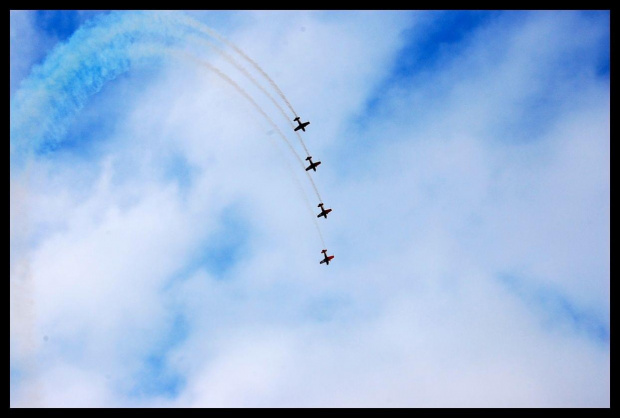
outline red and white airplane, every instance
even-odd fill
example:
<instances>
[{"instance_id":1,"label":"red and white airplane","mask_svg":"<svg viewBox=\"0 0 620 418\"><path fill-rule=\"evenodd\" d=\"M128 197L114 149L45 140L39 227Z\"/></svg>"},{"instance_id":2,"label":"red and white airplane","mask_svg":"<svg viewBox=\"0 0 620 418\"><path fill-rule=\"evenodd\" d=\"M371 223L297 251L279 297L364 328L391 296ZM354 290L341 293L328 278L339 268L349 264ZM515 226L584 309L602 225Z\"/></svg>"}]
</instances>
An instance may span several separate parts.
<instances>
[{"instance_id":1,"label":"red and white airplane","mask_svg":"<svg viewBox=\"0 0 620 418\"><path fill-rule=\"evenodd\" d=\"M300 129L305 132L305 127L311 123L309 121L301 124L300 120L300 117L297 117L293 120L298 122L298 126L294 129L294 131L298 131Z\"/></svg>"},{"instance_id":2,"label":"red and white airplane","mask_svg":"<svg viewBox=\"0 0 620 418\"><path fill-rule=\"evenodd\" d=\"M327 263L325 264L329 265L329 263L334 257L334 255L328 256L327 256L326 252L328 251L325 249L320 252L324 255L324 259L321 261L320 260L320 264Z\"/></svg>"},{"instance_id":3,"label":"red and white airplane","mask_svg":"<svg viewBox=\"0 0 620 418\"><path fill-rule=\"evenodd\" d=\"M306 171L310 171L308 170L313 169L316 173L316 167L322 163L319 161L313 163L312 161L312 157L310 156L309 155L306 159L310 164L306 169Z\"/></svg>"},{"instance_id":4,"label":"red and white airplane","mask_svg":"<svg viewBox=\"0 0 620 418\"><path fill-rule=\"evenodd\" d=\"M333 210L330 208L326 209L323 207L324 205L323 203L319 203L318 208L319 206L322 210L321 213L316 217L320 217L322 216L326 218L327 218L327 214L331 212Z\"/></svg>"}]
</instances>

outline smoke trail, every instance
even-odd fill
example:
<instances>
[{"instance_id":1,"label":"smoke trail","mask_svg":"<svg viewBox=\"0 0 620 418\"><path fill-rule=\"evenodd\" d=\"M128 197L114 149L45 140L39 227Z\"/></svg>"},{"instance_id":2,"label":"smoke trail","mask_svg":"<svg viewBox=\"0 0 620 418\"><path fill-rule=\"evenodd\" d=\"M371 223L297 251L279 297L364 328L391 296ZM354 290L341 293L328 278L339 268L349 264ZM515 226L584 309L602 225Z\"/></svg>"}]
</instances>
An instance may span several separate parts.
<instances>
[{"instance_id":1,"label":"smoke trail","mask_svg":"<svg viewBox=\"0 0 620 418\"><path fill-rule=\"evenodd\" d=\"M73 118L84 105L90 96L98 92L106 82L129 70L140 59L150 54L136 54L134 43L155 40L165 45L177 41L181 41L186 33L179 29L179 20L191 28L206 32L232 47L264 74L285 99L273 81L245 54L214 31L194 20L171 13L122 12L99 16L81 26L67 42L57 46L40 66L35 67L29 77L25 79L11 101L10 118L11 169L26 160L30 153L52 149L62 140ZM304 170L306 166L279 128L246 92L242 90L228 76L206 63L202 63L227 81L246 97L269 122L291 150ZM310 174L305 172L319 200L323 200ZM299 137L307 153L307 149Z\"/></svg>"},{"instance_id":2,"label":"smoke trail","mask_svg":"<svg viewBox=\"0 0 620 418\"><path fill-rule=\"evenodd\" d=\"M195 29L200 32L205 33L232 48L247 61L257 70L258 70L271 85L275 89L278 94L284 101L295 117L299 117L292 106L278 86L264 70L253 60L238 47L233 43L217 32L213 29L187 16L182 16L179 21L187 26Z\"/></svg>"},{"instance_id":3,"label":"smoke trail","mask_svg":"<svg viewBox=\"0 0 620 418\"><path fill-rule=\"evenodd\" d=\"M303 190L303 189L297 177L294 173L294 171L286 159L285 160L289 170L293 172L293 178L296 184L298 189L304 200L305 205L313 220L313 222L321 240L322 248L326 248L326 247L323 235L319 225L318 220L312 206Z\"/></svg>"},{"instance_id":4,"label":"smoke trail","mask_svg":"<svg viewBox=\"0 0 620 418\"><path fill-rule=\"evenodd\" d=\"M207 68L215 73L231 85L251 103L256 109L269 123L287 145L296 158L302 168L306 174L320 202L322 202L321 197L315 184L310 174L305 169L304 163L280 129L260 106L256 102L251 96L229 77L218 69L210 64L186 53L173 50L169 50L169 53L181 56L195 63L200 66Z\"/></svg>"},{"instance_id":5,"label":"smoke trail","mask_svg":"<svg viewBox=\"0 0 620 418\"><path fill-rule=\"evenodd\" d=\"M114 13L96 18L86 23L74 33L67 43L60 45L53 50L41 66L35 68L30 76L22 84L11 103L10 139L11 143L11 164L16 163L15 156L28 155L28 151L54 147L65 133L73 117L85 104L88 98L100 90L104 84L129 69L135 59L129 51L134 42L141 41L150 36L165 44L175 39L182 38L183 32L179 33L175 20L170 18L178 15L170 13L128 13ZM272 125L290 148L305 170L304 164L278 127L271 121ZM320 194L309 173L308 178L320 201ZM155 27L159 32L157 35L149 34L145 28ZM250 96L243 92L246 97L266 116L265 112L257 106ZM201 25L191 19L180 19L191 22L204 30Z\"/></svg>"},{"instance_id":6,"label":"smoke trail","mask_svg":"<svg viewBox=\"0 0 620 418\"><path fill-rule=\"evenodd\" d=\"M211 42L201 38L197 38L196 41L205 45L214 50L224 58L228 62L231 64L241 72L258 88L264 93L277 108L285 119L286 119L293 130L295 126L286 114L284 110L281 106L265 88L242 66L228 54ZM294 131L307 156L311 156L300 134L296 131Z\"/></svg>"},{"instance_id":7,"label":"smoke trail","mask_svg":"<svg viewBox=\"0 0 620 418\"><path fill-rule=\"evenodd\" d=\"M271 119L245 91L231 79L214 66L190 56L186 57L199 65L204 66L214 72L230 84L249 101L254 105L254 106L279 134L289 147L294 154L304 170L305 172L305 166L284 135ZM294 170L290 165L287 159L284 158L285 163L290 172L292 172L294 181L303 199L307 209L311 215L312 219L320 238L323 248L326 247L323 235L316 217L311 204L307 198L302 186L299 182ZM320 201L322 201L318 191L309 173L307 171L306 173ZM269 95L266 91L265 93Z\"/></svg>"},{"instance_id":8,"label":"smoke trail","mask_svg":"<svg viewBox=\"0 0 620 418\"><path fill-rule=\"evenodd\" d=\"M10 103L10 129L11 165L19 163L31 152L42 152L56 147L65 134L72 121L72 117L85 105L89 97L101 90L104 84L129 69L136 61L127 50L134 42L152 38L165 44L180 39L178 26L171 22L166 13L161 14L138 12L123 12L99 16L87 22L76 31L67 42L59 44L48 55L43 63L33 68L32 72L21 84Z\"/></svg>"},{"instance_id":9,"label":"smoke trail","mask_svg":"<svg viewBox=\"0 0 620 418\"><path fill-rule=\"evenodd\" d=\"M214 31L191 18L171 12L115 12L102 16L98 16L82 25L66 43L59 44L47 57L43 64L35 67L29 77L25 79L10 104L10 142L12 159L32 151L44 151L55 148L63 137L72 121L72 117L84 106L88 98L99 91L106 82L129 70L135 63L136 57L129 53L128 49L133 43L148 40L158 40L164 44L182 41L187 33L182 28L184 24L188 29L205 33L230 43ZM275 103L272 96L242 67L237 64L231 56L225 56L247 76ZM308 151L300 135L295 132L307 155ZM280 106L276 105L292 127L294 126Z\"/></svg>"}]
</instances>

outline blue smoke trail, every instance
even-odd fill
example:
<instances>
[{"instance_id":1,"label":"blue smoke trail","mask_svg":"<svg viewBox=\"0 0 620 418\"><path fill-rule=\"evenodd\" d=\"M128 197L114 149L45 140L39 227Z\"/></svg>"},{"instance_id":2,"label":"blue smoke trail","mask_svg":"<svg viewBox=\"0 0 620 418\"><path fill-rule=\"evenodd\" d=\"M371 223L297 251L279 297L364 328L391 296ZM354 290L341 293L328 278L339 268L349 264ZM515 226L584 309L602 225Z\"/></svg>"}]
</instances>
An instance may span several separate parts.
<instances>
[{"instance_id":1,"label":"blue smoke trail","mask_svg":"<svg viewBox=\"0 0 620 418\"><path fill-rule=\"evenodd\" d=\"M21 84L10 104L10 131L11 165L20 164L29 154L54 149L62 139L76 114L86 103L89 97L101 90L105 83L152 57L133 53L135 43L147 40L169 44L180 40L183 32L167 12L114 12L89 20L77 30L68 41L55 47L42 64L34 68L31 73Z\"/></svg>"},{"instance_id":2,"label":"blue smoke trail","mask_svg":"<svg viewBox=\"0 0 620 418\"><path fill-rule=\"evenodd\" d=\"M258 66L234 45L206 26L180 14L172 12L113 12L95 18L81 26L66 43L59 44L46 58L42 64L34 68L30 76L23 81L10 104L10 127L11 169L21 168L33 153L42 153L56 148L63 139L75 116L85 105L90 96L100 91L105 84L136 65L154 58L164 58L167 45L188 40L188 33L197 33L203 36L212 36L232 47L253 64ZM303 162L285 137L266 114L244 91L245 97L271 122L304 168ZM309 180L319 200L322 201L316 185L308 173ZM244 69L244 74L271 97ZM160 44L162 49L142 47L146 45ZM235 86L239 87L227 77L221 74ZM238 69L243 68L235 64Z\"/></svg>"},{"instance_id":3,"label":"blue smoke trail","mask_svg":"<svg viewBox=\"0 0 620 418\"><path fill-rule=\"evenodd\" d=\"M205 37L213 37L237 50L236 46L208 27L180 13L172 12L135 12L115 12L94 18L80 27L66 43L58 44L41 65L35 67L29 77L22 82L10 105L10 132L11 166L19 165L32 153L41 153L55 149L63 138L78 111L84 107L89 97L100 91L105 84L131 68L149 59L164 58L156 52L148 54L136 52L135 44L159 42L163 46L177 42L187 44L190 32ZM262 87L250 76L251 80L264 91ZM244 54L240 52L250 62L258 66ZM300 137L303 148L308 152Z\"/></svg>"}]
</instances>

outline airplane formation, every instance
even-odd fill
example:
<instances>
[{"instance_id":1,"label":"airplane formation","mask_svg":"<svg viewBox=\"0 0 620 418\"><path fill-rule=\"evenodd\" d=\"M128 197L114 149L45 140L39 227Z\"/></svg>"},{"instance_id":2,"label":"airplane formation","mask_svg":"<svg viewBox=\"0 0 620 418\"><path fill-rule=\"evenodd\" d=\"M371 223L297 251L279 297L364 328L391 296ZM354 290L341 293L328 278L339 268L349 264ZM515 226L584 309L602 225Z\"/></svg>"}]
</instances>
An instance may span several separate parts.
<instances>
[{"instance_id":1,"label":"airplane formation","mask_svg":"<svg viewBox=\"0 0 620 418\"><path fill-rule=\"evenodd\" d=\"M312 156L309 156L305 159L309 162L309 166L305 170L307 171L312 170L316 172L316 168L322 163L320 161L312 162ZM327 220L327 214L333 210L331 208L325 209L324 207L324 203L320 202L317 206L321 208L321 212L316 217L323 217ZM293 129L296 131L301 130L305 132L305 128L311 123L309 121L301 123L299 116L294 119L299 125ZM334 257L334 255L328 256L327 253L327 249L323 249L321 252L325 258L319 262L323 264L329 265L329 263Z\"/></svg>"}]
</instances>

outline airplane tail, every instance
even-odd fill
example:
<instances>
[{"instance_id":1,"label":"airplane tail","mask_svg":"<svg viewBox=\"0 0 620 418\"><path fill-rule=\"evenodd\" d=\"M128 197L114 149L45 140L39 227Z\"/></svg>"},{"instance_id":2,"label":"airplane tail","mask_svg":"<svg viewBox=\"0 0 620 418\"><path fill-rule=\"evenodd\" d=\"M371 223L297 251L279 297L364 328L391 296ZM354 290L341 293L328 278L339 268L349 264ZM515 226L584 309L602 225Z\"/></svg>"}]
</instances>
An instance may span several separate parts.
<instances>
[{"instance_id":1,"label":"airplane tail","mask_svg":"<svg viewBox=\"0 0 620 418\"><path fill-rule=\"evenodd\" d=\"M311 160L312 156L308 156L306 159L307 161Z\"/></svg>"},{"instance_id":2,"label":"airplane tail","mask_svg":"<svg viewBox=\"0 0 620 418\"><path fill-rule=\"evenodd\" d=\"M293 120L295 121L299 121L300 117L297 117Z\"/></svg>"}]
</instances>

